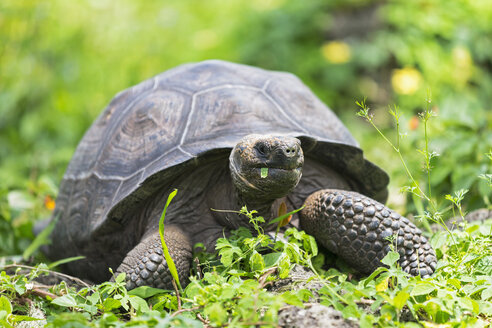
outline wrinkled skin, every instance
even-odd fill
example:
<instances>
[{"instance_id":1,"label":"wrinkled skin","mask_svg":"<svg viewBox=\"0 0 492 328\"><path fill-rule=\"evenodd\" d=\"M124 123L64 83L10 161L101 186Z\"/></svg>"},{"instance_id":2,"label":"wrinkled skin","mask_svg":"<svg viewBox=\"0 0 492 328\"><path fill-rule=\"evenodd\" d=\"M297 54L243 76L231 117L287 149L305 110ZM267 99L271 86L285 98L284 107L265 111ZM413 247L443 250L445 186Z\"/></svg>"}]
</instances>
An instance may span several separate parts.
<instances>
[{"instance_id":1,"label":"wrinkled skin","mask_svg":"<svg viewBox=\"0 0 492 328\"><path fill-rule=\"evenodd\" d=\"M301 228L316 238L317 242L342 258L360 272L369 273L382 265L380 261L392 247L387 237L394 236L393 246L400 254L399 262L403 269L411 274L425 277L433 273L436 265L435 253L419 229L408 220L376 201L354 191L353 184L331 169L320 165L312 158L304 158L300 140L290 137L252 134L241 139L233 149L229 158L229 176L218 172L216 177L224 177L208 191L213 197L202 200L203 205L198 213L204 213L201 222L208 222L201 228L210 232L193 231L191 226L179 223L187 220L177 217L167 227L165 238L177 267L182 283L186 283L192 258L191 250L193 243L200 242L212 249L215 242L224 233L239 226L248 226L247 220L241 216L210 211L210 208L224 208L238 210L244 205L255 210L268 221L276 216L280 203L285 202L291 209L305 205L298 218ZM117 271L127 273L127 288L134 288L143 284L163 288L171 288L171 278L163 256L155 223L139 243L125 258ZM266 230L274 228L265 225Z\"/></svg>"}]
</instances>

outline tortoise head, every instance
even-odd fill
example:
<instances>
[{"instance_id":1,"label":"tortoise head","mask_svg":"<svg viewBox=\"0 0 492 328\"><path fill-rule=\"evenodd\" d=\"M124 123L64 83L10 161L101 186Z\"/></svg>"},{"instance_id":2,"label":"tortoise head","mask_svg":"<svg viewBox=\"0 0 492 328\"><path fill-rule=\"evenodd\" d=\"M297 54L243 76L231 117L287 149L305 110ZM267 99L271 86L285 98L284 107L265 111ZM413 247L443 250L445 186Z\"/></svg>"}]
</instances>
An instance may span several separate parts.
<instances>
[{"instance_id":1,"label":"tortoise head","mask_svg":"<svg viewBox=\"0 0 492 328\"><path fill-rule=\"evenodd\" d=\"M235 186L241 195L249 199L257 199L260 197L268 199L277 199L285 196L296 187L301 177L304 158L300 141L292 137L252 134L244 137L238 142L231 152L229 164L231 173Z\"/></svg>"}]
</instances>

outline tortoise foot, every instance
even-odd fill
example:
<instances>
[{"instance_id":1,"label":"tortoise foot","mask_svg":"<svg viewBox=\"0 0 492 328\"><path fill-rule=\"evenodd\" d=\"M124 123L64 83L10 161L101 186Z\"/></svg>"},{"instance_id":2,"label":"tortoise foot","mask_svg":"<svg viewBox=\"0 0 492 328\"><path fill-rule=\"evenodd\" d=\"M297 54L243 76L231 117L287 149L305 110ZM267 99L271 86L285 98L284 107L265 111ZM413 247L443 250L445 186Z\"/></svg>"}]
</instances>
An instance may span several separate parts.
<instances>
[{"instance_id":1,"label":"tortoise foot","mask_svg":"<svg viewBox=\"0 0 492 328\"><path fill-rule=\"evenodd\" d=\"M391 242L400 256L399 263L403 270L413 275L429 276L434 272L437 262L434 251L420 230L406 218L391 210L379 202L355 192L341 190L323 189L310 195L305 202L305 207L300 213L300 222L303 229L329 250L338 255L357 270L363 273L370 273L382 265L381 260L391 249ZM392 242L387 239L394 235Z\"/></svg>"},{"instance_id":2,"label":"tortoise foot","mask_svg":"<svg viewBox=\"0 0 492 328\"><path fill-rule=\"evenodd\" d=\"M164 257L159 233L157 232L146 237L133 249L127 255L117 270L116 275L123 272L126 272L126 288L129 290L143 285L157 288L168 289L173 289L172 276ZM185 285L188 279L190 266L192 257L192 246L189 240L179 227L173 226L169 226L165 228L164 237L171 256L176 266L181 284Z\"/></svg>"}]
</instances>

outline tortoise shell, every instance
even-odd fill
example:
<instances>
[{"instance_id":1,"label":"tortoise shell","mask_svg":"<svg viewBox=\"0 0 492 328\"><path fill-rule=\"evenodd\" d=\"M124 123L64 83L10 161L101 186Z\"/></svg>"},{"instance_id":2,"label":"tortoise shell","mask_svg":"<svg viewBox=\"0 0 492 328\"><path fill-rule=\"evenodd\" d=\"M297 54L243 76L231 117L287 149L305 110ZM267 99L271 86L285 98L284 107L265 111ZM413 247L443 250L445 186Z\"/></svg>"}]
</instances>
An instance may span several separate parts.
<instances>
[{"instance_id":1,"label":"tortoise shell","mask_svg":"<svg viewBox=\"0 0 492 328\"><path fill-rule=\"evenodd\" d=\"M199 63L182 65L147 80L116 95L86 133L76 150L62 181L54 215L59 221L53 238L60 236L73 242L73 246L63 247L82 247L100 227L115 227L125 224L135 224L124 215L128 209L137 207L140 200L152 194L161 182L207 160L209 154L223 153L225 162L230 151L241 138L251 133L293 136L300 138L305 156L312 156L358 183L361 193L384 202L387 194L386 189L388 177L381 169L364 159L356 141L334 113L325 105L295 76L289 73L277 72L221 61L212 60ZM109 221L117 221L118 225L111 225Z\"/></svg>"}]
</instances>

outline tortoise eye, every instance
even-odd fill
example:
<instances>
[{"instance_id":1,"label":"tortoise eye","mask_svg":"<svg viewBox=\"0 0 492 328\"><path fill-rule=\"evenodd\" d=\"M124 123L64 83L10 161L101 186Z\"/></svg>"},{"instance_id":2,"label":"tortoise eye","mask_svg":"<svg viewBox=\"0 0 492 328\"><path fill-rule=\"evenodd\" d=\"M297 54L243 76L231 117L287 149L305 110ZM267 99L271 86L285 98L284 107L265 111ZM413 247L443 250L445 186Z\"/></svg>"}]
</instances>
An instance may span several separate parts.
<instances>
[{"instance_id":1,"label":"tortoise eye","mask_svg":"<svg viewBox=\"0 0 492 328\"><path fill-rule=\"evenodd\" d=\"M265 155L267 151L267 147L262 143L258 143L260 144L257 144L255 148L256 148L256 149L261 155Z\"/></svg>"}]
</instances>

